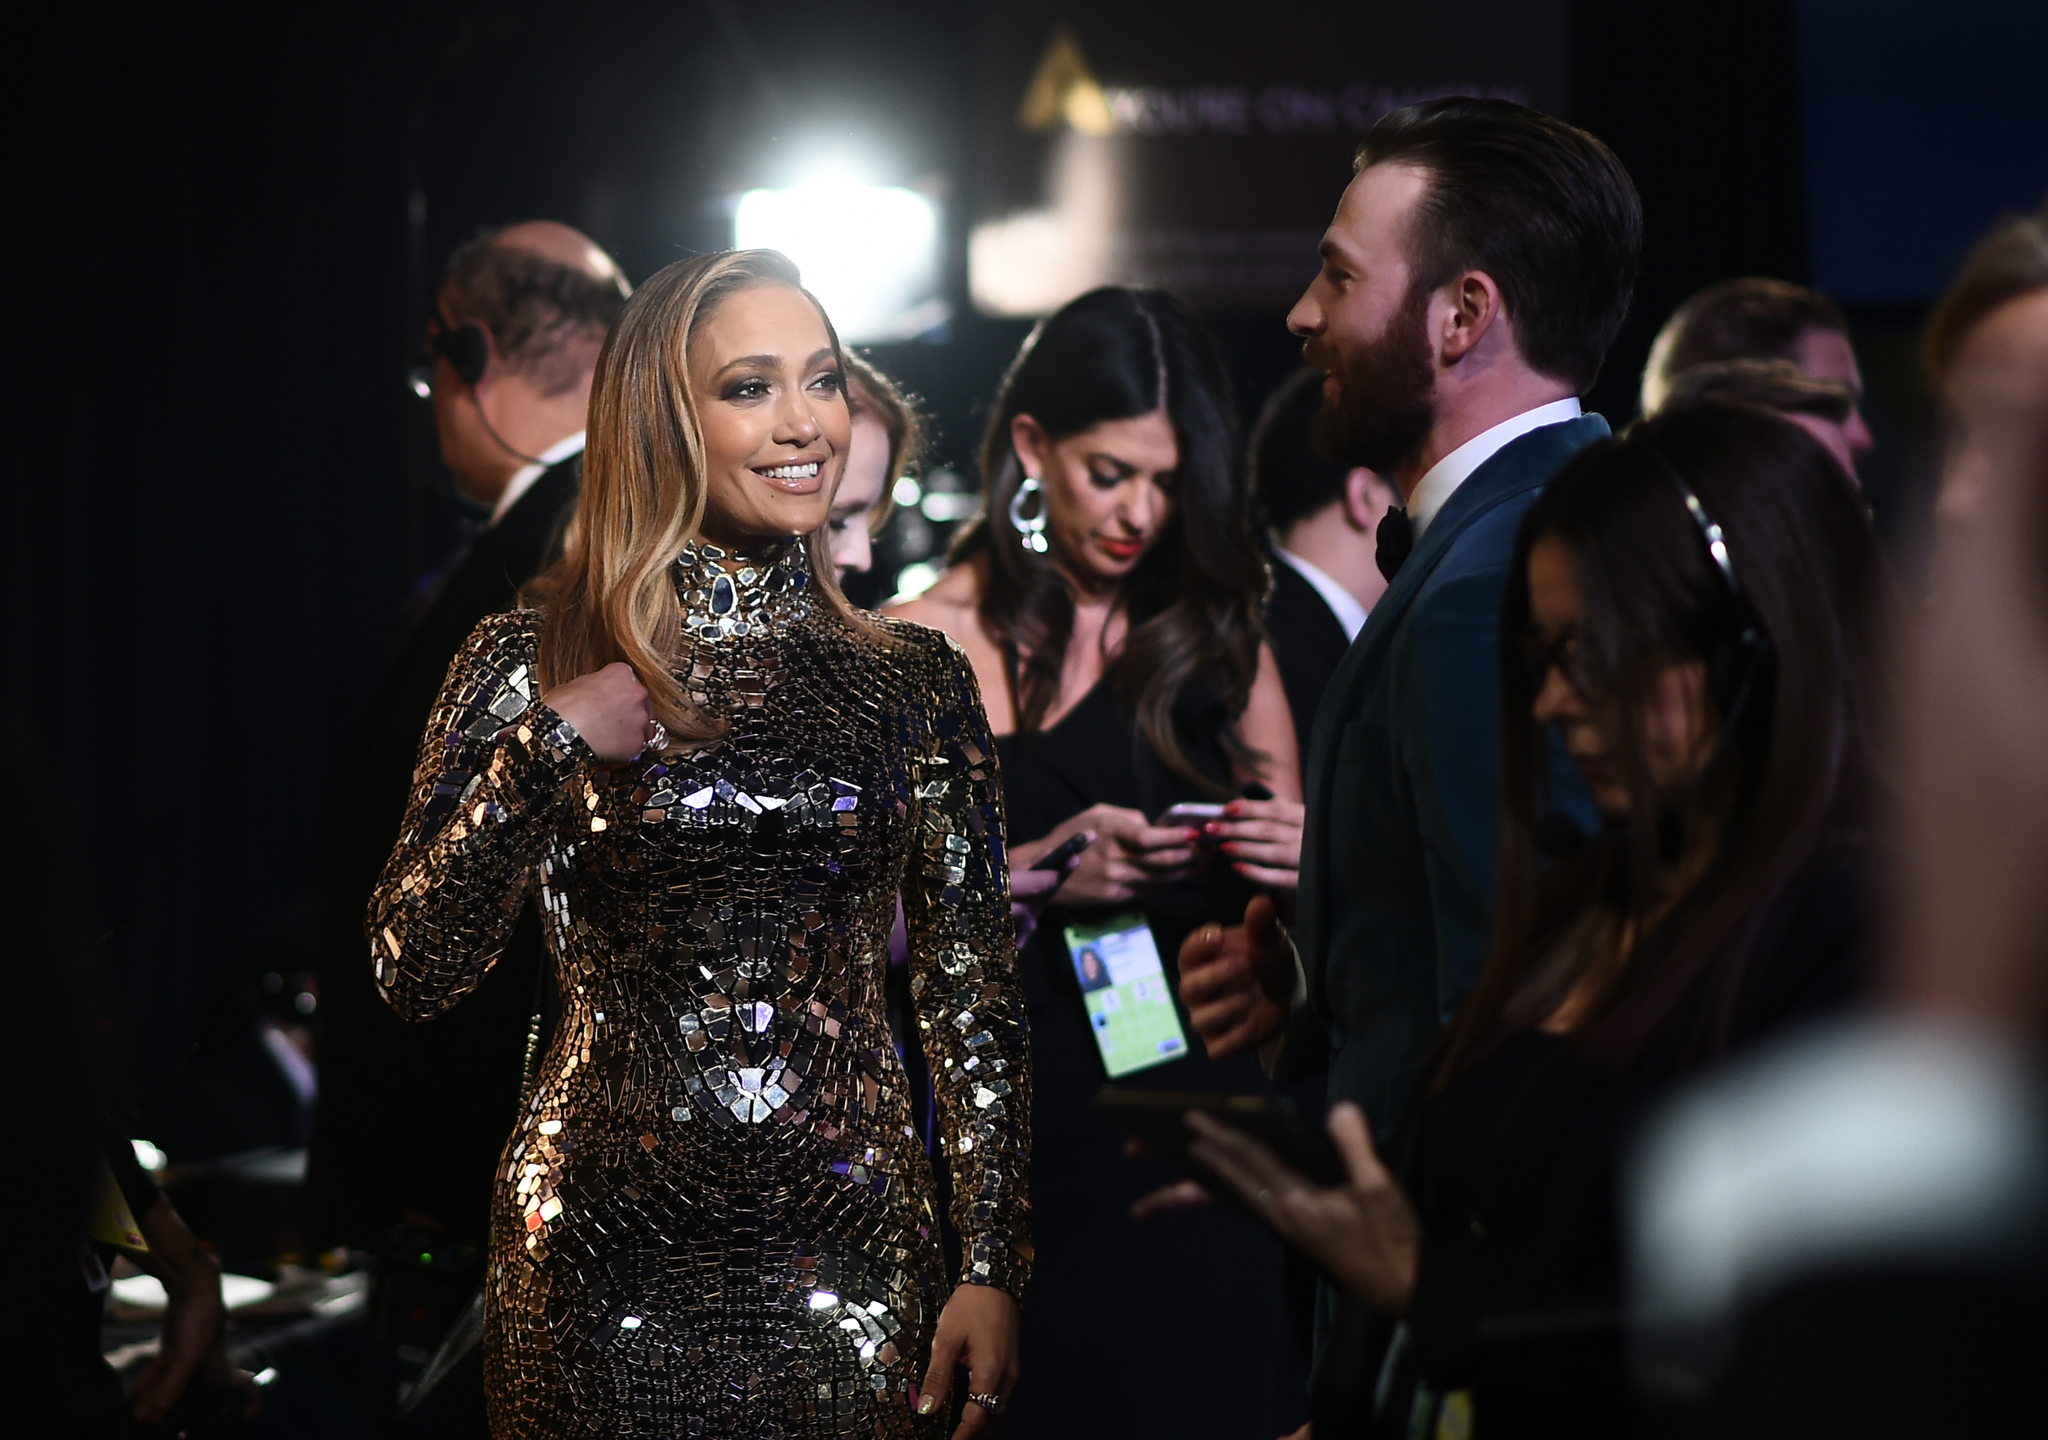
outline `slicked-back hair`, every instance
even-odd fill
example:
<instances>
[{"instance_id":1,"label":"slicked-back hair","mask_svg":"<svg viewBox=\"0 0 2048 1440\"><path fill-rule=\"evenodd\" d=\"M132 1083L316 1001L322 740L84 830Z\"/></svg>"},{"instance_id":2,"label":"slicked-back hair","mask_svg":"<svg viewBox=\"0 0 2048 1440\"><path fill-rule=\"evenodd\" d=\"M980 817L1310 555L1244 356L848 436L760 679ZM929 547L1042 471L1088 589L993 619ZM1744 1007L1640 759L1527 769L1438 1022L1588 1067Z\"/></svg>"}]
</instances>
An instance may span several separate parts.
<instances>
[{"instance_id":1,"label":"slicked-back hair","mask_svg":"<svg viewBox=\"0 0 2048 1440\"><path fill-rule=\"evenodd\" d=\"M602 279L529 249L503 242L494 230L466 243L451 255L441 292L447 320L481 324L490 334L496 353L509 371L530 376L546 396L566 392L581 381L633 292L620 273Z\"/></svg>"},{"instance_id":2,"label":"slicked-back hair","mask_svg":"<svg viewBox=\"0 0 2048 1440\"><path fill-rule=\"evenodd\" d=\"M1360 144L1354 168L1399 162L1424 170L1430 182L1413 216L1409 247L1417 294L1433 290L1468 270L1483 271L1498 285L1521 356L1530 367L1583 393L1591 388L1628 309L1640 257L1643 221L1639 196L1616 156L1593 135L1539 112L1504 100L1449 97L1394 110L1373 126Z\"/></svg>"},{"instance_id":3,"label":"slicked-back hair","mask_svg":"<svg viewBox=\"0 0 2048 1440\"><path fill-rule=\"evenodd\" d=\"M1817 329L1849 335L1849 322L1836 304L1822 293L1787 281L1762 277L1745 277L1719 282L1691 296L1674 311L1654 340L1641 385L1642 413L1653 414L1668 401L1672 378L1699 365L1744 360L1793 360L1800 336Z\"/></svg>"}]
</instances>

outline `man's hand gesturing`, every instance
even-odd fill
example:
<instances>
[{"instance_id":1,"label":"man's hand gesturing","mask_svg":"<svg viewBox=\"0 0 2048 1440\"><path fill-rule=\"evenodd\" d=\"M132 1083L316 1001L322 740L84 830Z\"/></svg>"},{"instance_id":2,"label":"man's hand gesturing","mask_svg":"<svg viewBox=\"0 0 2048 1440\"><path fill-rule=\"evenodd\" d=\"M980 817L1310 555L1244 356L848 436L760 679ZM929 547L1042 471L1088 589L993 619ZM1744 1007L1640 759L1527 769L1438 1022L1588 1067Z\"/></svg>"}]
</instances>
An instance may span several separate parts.
<instances>
[{"instance_id":1,"label":"man's hand gesturing","mask_svg":"<svg viewBox=\"0 0 2048 1440\"><path fill-rule=\"evenodd\" d=\"M1184 941L1179 958L1181 996L1212 1060L1261 1046L1284 1030L1295 979L1295 954L1269 898L1261 894L1248 904L1243 925L1226 928L1212 923L1198 928Z\"/></svg>"}]
</instances>

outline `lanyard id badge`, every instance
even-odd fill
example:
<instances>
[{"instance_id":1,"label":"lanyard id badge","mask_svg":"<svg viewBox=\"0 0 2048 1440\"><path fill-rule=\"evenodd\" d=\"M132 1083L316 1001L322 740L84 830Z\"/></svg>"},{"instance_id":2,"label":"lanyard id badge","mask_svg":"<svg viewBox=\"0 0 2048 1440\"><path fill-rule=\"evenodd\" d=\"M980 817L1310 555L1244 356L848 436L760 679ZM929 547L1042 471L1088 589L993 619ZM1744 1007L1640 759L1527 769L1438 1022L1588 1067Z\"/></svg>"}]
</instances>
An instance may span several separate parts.
<instances>
[{"instance_id":1,"label":"lanyard id badge","mask_svg":"<svg viewBox=\"0 0 2048 1440\"><path fill-rule=\"evenodd\" d=\"M1185 1056L1189 1051L1152 932L1142 914L1124 914L1094 925L1066 927L1064 935L1097 1045L1108 1075L1113 1079Z\"/></svg>"}]
</instances>

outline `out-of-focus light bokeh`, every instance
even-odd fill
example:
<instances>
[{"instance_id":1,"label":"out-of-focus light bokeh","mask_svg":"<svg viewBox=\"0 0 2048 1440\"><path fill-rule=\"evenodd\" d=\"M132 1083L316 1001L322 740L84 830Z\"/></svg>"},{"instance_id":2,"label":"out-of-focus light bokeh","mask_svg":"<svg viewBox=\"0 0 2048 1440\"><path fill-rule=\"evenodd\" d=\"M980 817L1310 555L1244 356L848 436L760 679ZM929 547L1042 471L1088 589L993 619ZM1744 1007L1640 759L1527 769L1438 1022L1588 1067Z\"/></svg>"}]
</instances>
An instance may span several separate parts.
<instances>
[{"instance_id":1,"label":"out-of-focus light bokeh","mask_svg":"<svg viewBox=\"0 0 2048 1440\"><path fill-rule=\"evenodd\" d=\"M952 315L941 286L942 228L939 207L932 198L911 188L865 184L843 176L827 175L784 189L750 189L739 198L734 217L735 247L778 249L798 265L807 288L818 297L846 343L869 344L914 339L944 324Z\"/></svg>"}]
</instances>

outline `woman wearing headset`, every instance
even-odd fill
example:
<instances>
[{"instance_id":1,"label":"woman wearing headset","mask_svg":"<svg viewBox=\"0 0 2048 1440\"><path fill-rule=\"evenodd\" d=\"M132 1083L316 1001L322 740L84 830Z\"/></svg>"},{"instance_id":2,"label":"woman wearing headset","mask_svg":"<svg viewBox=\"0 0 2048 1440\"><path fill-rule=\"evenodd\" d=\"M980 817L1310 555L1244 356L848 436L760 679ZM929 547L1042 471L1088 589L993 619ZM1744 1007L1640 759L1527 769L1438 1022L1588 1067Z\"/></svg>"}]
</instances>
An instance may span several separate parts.
<instances>
[{"instance_id":1,"label":"woman wearing headset","mask_svg":"<svg viewBox=\"0 0 2048 1440\"><path fill-rule=\"evenodd\" d=\"M1383 1163L1357 1106L1336 1106L1330 1127L1351 1172L1347 1187L1316 1189L1249 1138L1200 1121L1196 1149L1346 1291L1319 1373L1316 1429L1403 1434L1469 1424L1483 1434L1641 1434L1621 1342L1617 1176L1637 1119L1678 1080L1739 1049L1841 1006L1862 983L1868 936L1866 824L1873 808L1888 582L1861 499L1830 455L1803 431L1761 409L1707 404L1667 411L1575 457L1524 517L1502 621L1503 838L1495 931L1488 965L1437 1048L1426 1093ZM1605 826L1571 845L1540 790L1548 748L1561 741L1585 776Z\"/></svg>"}]
</instances>

